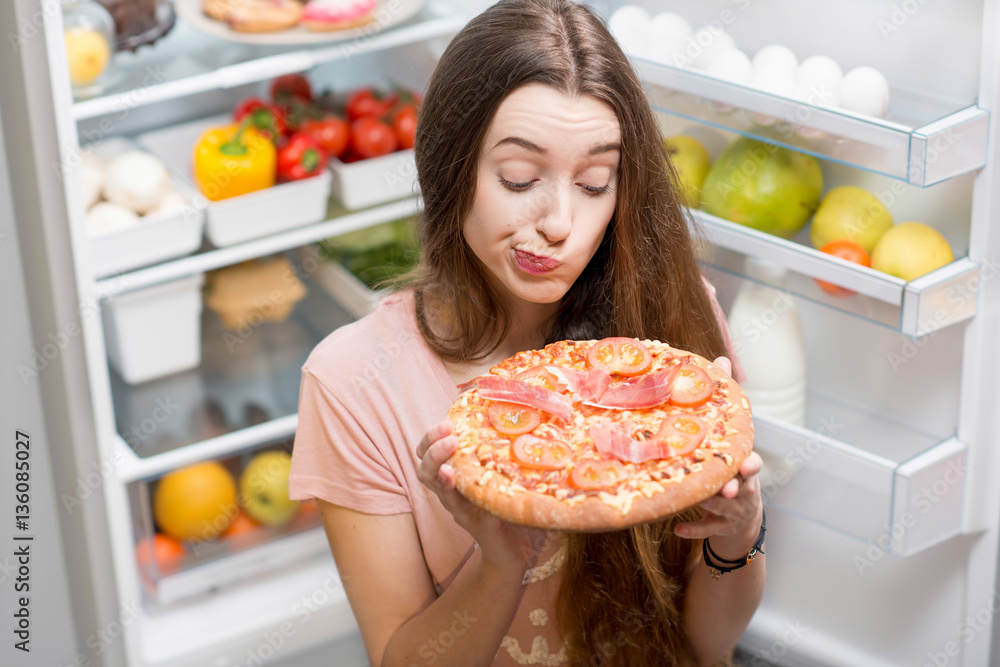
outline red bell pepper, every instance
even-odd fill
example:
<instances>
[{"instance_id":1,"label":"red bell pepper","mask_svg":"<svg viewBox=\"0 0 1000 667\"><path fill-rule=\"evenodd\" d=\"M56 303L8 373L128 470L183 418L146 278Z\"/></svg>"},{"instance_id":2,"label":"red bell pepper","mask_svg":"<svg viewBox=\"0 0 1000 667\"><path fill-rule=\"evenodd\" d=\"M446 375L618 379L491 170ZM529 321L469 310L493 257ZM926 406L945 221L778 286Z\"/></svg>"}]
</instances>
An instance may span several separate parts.
<instances>
[{"instance_id":1,"label":"red bell pepper","mask_svg":"<svg viewBox=\"0 0 1000 667\"><path fill-rule=\"evenodd\" d=\"M277 151L277 177L280 182L299 180L320 174L327 164L328 156L321 146L314 139L303 133L296 133L291 136L286 144Z\"/></svg>"},{"instance_id":2,"label":"red bell pepper","mask_svg":"<svg viewBox=\"0 0 1000 667\"><path fill-rule=\"evenodd\" d=\"M245 116L250 118L250 124L257 128L274 141L283 135L287 124L283 113L274 105L267 104L259 98L252 97L244 100L234 109L234 121L241 122Z\"/></svg>"}]
</instances>

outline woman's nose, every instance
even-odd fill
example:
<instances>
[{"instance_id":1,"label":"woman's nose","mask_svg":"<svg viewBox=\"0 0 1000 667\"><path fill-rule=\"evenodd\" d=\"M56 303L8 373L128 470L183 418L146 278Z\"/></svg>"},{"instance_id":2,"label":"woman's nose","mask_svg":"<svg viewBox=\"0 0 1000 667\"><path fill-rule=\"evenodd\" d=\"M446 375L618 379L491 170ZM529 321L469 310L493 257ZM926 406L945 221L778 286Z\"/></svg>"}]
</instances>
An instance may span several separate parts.
<instances>
[{"instance_id":1,"label":"woman's nose","mask_svg":"<svg viewBox=\"0 0 1000 667\"><path fill-rule=\"evenodd\" d=\"M568 237L572 228L572 216L571 193L569 188L561 185L551 191L546 193L536 225L539 232L552 244L563 240Z\"/></svg>"}]
</instances>

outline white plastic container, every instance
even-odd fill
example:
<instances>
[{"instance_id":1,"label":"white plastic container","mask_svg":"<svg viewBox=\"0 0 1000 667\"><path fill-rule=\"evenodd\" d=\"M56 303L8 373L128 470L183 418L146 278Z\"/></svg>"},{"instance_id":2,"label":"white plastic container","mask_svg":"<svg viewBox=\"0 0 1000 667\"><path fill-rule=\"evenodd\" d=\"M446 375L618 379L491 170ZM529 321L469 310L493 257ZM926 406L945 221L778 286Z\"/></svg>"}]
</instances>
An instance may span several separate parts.
<instances>
[{"instance_id":1,"label":"white plastic container","mask_svg":"<svg viewBox=\"0 0 1000 667\"><path fill-rule=\"evenodd\" d=\"M102 311L108 357L112 366L127 383L136 384L199 366L201 359L201 314L203 306L201 288L204 282L204 273L115 296L105 305Z\"/></svg>"},{"instance_id":2,"label":"white plastic container","mask_svg":"<svg viewBox=\"0 0 1000 667\"><path fill-rule=\"evenodd\" d=\"M332 192L348 210L355 210L419 194L416 175L415 157L413 149L409 149L346 164L333 157L329 162L329 168L332 174Z\"/></svg>"},{"instance_id":3,"label":"white plastic container","mask_svg":"<svg viewBox=\"0 0 1000 667\"><path fill-rule=\"evenodd\" d=\"M201 246L204 223L204 208L194 204L196 194L193 188L182 179L172 176L172 186L187 202L181 210L150 214L140 217L138 223L126 228L90 237L92 265L95 277L100 279L122 272L191 254ZM106 161L126 151L140 148L134 142L123 138L115 137L87 147L96 156Z\"/></svg>"},{"instance_id":4,"label":"white plastic container","mask_svg":"<svg viewBox=\"0 0 1000 667\"><path fill-rule=\"evenodd\" d=\"M311 258L309 264L315 261L317 267L311 278L318 284L338 303L349 313L356 318L360 318L372 312L381 300L391 292L387 290L373 290L340 263L323 259L312 245L300 249L302 259Z\"/></svg>"},{"instance_id":5,"label":"white plastic container","mask_svg":"<svg viewBox=\"0 0 1000 667\"><path fill-rule=\"evenodd\" d=\"M775 286L784 285L785 269L775 264L747 256L745 270L747 277L761 281L745 280L730 310L728 322L735 347L745 372L745 381L740 384L748 396L754 415L763 415L798 426L804 426L807 385L807 361L804 338L795 300L788 292Z\"/></svg>"},{"instance_id":6,"label":"white plastic container","mask_svg":"<svg viewBox=\"0 0 1000 667\"><path fill-rule=\"evenodd\" d=\"M324 220L327 215L332 174L325 170L315 177L275 185L269 188L218 201L209 201L199 194L198 199L206 210L206 236L215 247L225 247ZM174 173L190 183L194 183L192 163L194 148L202 133L209 128L231 124L228 114L204 119L140 135L137 139L139 144L165 161Z\"/></svg>"}]
</instances>

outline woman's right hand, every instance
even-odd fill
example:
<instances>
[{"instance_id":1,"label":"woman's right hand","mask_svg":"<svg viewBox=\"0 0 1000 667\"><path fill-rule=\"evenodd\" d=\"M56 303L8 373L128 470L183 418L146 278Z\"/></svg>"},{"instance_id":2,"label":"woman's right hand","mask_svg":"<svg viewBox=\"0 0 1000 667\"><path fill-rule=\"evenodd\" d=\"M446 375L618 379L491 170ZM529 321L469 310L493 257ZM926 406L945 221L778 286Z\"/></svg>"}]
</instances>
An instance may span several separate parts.
<instances>
[{"instance_id":1,"label":"woman's right hand","mask_svg":"<svg viewBox=\"0 0 1000 667\"><path fill-rule=\"evenodd\" d=\"M511 524L481 509L462 495L455 487L455 470L446 462L458 448L458 437L451 435L453 426L448 419L432 427L417 446L417 455L421 459L418 468L418 476L422 483L436 493L444 506L453 516L458 524L476 540L485 562L502 569L515 567L523 569L529 566L541 551L550 537L555 537L558 533Z\"/></svg>"}]
</instances>

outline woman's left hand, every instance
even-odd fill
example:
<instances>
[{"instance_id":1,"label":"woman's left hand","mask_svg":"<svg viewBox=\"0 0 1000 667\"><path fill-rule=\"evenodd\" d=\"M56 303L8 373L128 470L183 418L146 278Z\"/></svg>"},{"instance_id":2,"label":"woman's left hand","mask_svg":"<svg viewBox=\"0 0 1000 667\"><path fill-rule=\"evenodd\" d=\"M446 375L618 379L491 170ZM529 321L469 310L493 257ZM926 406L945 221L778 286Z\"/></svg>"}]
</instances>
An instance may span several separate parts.
<instances>
[{"instance_id":1,"label":"woman's left hand","mask_svg":"<svg viewBox=\"0 0 1000 667\"><path fill-rule=\"evenodd\" d=\"M737 476L727 482L716 495L699 504L705 510L703 518L694 522L678 524L674 532L681 537L691 539L712 538L712 549L723 559L738 559L745 555L756 542L760 530L762 515L762 503L760 485L758 477L762 462L761 457L754 451L740 465ZM725 357L720 357L713 362L730 373L732 363Z\"/></svg>"}]
</instances>

